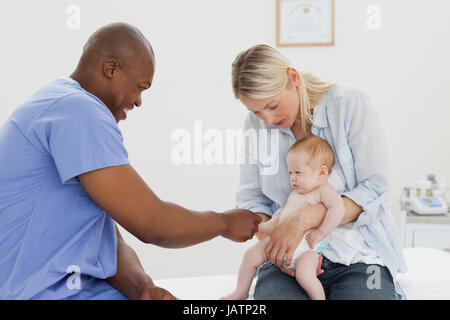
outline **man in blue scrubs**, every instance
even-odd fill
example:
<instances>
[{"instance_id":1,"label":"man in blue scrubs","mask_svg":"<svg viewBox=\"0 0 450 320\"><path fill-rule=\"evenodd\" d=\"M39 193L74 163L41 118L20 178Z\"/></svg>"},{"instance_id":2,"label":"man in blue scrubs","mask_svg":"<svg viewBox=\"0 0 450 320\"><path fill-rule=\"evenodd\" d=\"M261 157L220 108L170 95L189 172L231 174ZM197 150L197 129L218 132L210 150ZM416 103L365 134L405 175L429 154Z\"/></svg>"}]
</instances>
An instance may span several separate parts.
<instances>
[{"instance_id":1,"label":"man in blue scrubs","mask_svg":"<svg viewBox=\"0 0 450 320\"><path fill-rule=\"evenodd\" d=\"M206 241L220 235L234 241L247 241L256 231L261 218L246 210L230 210L224 213L193 211L158 198L130 165L118 122L125 119L127 112L141 105L141 93L151 86L154 73L155 58L151 45L138 29L126 24L117 23L108 25L96 31L88 40L76 69L70 77L59 79L42 88L16 110L0 128L0 299L174 299L170 293L154 285L149 275L145 273L134 250L122 240L115 221L142 241L166 247L180 248Z\"/></svg>"}]
</instances>

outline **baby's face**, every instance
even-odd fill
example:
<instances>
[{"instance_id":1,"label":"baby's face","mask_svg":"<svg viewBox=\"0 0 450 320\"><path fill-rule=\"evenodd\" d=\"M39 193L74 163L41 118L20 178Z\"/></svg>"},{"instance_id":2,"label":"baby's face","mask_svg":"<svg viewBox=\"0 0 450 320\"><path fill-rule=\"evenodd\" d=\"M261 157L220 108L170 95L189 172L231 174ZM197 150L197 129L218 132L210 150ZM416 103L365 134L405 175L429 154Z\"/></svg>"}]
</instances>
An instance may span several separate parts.
<instances>
[{"instance_id":1,"label":"baby's face","mask_svg":"<svg viewBox=\"0 0 450 320\"><path fill-rule=\"evenodd\" d=\"M319 186L323 181L320 175L320 167L316 169L312 168L308 162L310 156L305 152L301 151L299 152L294 152L290 153L287 157L287 164L290 176L290 184L298 193L302 194L307 193Z\"/></svg>"}]
</instances>

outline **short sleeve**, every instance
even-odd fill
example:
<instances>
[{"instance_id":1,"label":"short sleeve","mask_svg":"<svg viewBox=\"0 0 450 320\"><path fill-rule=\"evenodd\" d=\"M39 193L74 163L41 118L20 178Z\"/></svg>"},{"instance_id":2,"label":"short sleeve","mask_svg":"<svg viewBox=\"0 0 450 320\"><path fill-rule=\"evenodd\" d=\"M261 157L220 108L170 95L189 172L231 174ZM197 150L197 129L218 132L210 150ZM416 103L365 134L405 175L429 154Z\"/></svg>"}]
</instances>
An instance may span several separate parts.
<instances>
[{"instance_id":1,"label":"short sleeve","mask_svg":"<svg viewBox=\"0 0 450 320\"><path fill-rule=\"evenodd\" d=\"M51 106L36 120L31 129L42 145L49 153L53 159L62 183L77 183L77 175L107 167L129 164L128 154L123 143L123 136L113 116L107 107L86 94L81 93L71 95L61 98Z\"/></svg>"}]
</instances>

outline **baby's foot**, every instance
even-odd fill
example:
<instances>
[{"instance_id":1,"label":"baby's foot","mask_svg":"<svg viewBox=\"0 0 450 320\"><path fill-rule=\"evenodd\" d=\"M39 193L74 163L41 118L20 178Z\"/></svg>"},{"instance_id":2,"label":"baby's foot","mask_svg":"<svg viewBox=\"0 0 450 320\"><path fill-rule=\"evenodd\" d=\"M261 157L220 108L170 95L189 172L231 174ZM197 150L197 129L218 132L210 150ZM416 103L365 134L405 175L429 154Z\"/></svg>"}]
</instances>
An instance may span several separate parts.
<instances>
[{"instance_id":1,"label":"baby's foot","mask_svg":"<svg viewBox=\"0 0 450 320\"><path fill-rule=\"evenodd\" d=\"M222 300L247 300L248 298L248 294L242 293L235 291L234 292L228 295L221 298L219 299Z\"/></svg>"}]
</instances>

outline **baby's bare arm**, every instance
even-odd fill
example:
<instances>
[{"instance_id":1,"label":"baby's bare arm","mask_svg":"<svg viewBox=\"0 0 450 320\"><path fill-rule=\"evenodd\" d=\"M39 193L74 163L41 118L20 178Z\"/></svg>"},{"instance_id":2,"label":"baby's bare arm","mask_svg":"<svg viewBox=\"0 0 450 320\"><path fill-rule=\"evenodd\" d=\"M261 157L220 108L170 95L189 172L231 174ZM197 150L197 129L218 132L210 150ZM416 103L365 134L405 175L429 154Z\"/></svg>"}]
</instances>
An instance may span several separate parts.
<instances>
[{"instance_id":1,"label":"baby's bare arm","mask_svg":"<svg viewBox=\"0 0 450 320\"><path fill-rule=\"evenodd\" d=\"M341 196L329 185L324 185L320 190L320 199L327 209L325 217L318 229L325 235L327 235L337 227L340 223L345 213L345 209L343 200Z\"/></svg>"}]
</instances>

